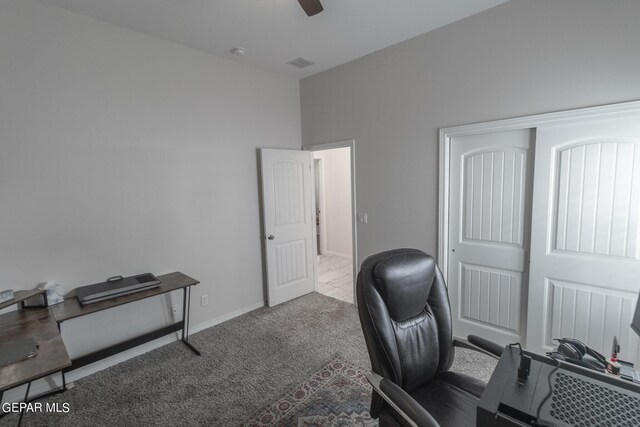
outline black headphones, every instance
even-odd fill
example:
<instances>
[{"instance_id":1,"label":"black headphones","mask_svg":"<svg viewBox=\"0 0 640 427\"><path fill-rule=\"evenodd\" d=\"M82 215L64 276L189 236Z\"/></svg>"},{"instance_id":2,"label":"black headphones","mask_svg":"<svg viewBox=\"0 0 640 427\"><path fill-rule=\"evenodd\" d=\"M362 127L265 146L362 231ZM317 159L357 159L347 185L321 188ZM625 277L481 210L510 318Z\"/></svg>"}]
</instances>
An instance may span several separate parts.
<instances>
[{"instance_id":1,"label":"black headphones","mask_svg":"<svg viewBox=\"0 0 640 427\"><path fill-rule=\"evenodd\" d=\"M590 369L602 372L607 369L607 362L605 357L601 354L587 346L579 340L570 338L562 338L554 340L560 342L556 350L546 354L551 358L564 361Z\"/></svg>"}]
</instances>

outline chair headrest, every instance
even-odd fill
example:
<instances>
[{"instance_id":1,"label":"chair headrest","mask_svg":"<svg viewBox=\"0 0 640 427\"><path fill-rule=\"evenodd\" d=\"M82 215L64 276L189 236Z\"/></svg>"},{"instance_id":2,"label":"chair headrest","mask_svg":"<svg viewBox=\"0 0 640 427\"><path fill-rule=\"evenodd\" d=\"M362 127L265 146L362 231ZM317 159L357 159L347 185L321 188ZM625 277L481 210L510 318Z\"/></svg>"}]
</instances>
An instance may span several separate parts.
<instances>
[{"instance_id":1,"label":"chair headrest","mask_svg":"<svg viewBox=\"0 0 640 427\"><path fill-rule=\"evenodd\" d=\"M399 323L412 318L423 312L429 296L436 272L436 263L432 257L421 251L413 249L389 251L388 256L378 262L373 268L373 275L375 286L382 298L392 319Z\"/></svg>"}]
</instances>

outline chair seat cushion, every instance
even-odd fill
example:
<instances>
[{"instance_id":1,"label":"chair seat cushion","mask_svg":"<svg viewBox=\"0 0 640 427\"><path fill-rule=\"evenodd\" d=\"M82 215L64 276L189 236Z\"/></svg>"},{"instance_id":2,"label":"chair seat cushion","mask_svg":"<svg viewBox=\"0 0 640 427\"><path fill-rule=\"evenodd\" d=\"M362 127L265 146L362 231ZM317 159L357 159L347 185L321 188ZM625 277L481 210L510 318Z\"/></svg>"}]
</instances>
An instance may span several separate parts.
<instances>
[{"instance_id":1,"label":"chair seat cushion","mask_svg":"<svg viewBox=\"0 0 640 427\"><path fill-rule=\"evenodd\" d=\"M450 426L463 427L476 425L476 412L478 403L486 384L480 380L458 373L449 371L437 375L423 386L411 392L410 395L430 413L442 427Z\"/></svg>"}]
</instances>

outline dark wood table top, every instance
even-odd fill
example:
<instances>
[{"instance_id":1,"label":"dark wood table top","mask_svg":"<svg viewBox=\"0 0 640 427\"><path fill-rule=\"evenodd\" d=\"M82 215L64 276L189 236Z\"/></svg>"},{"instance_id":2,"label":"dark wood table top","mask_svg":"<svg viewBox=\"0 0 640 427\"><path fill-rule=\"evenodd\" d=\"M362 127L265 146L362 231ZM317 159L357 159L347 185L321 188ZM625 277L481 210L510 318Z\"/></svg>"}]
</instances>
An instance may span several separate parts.
<instances>
[{"instance_id":1,"label":"dark wood table top","mask_svg":"<svg viewBox=\"0 0 640 427\"><path fill-rule=\"evenodd\" d=\"M71 365L70 359L56 323L48 308L40 308L15 311L0 315L0 351L2 351L2 344L21 338L33 338L38 346L38 353L35 357L0 367L0 392L58 371Z\"/></svg>"},{"instance_id":2,"label":"dark wood table top","mask_svg":"<svg viewBox=\"0 0 640 427\"><path fill-rule=\"evenodd\" d=\"M58 323L81 316L93 313L121 305L163 294L169 292L198 284L200 282L180 272L176 272L156 277L161 281L161 285L155 288L126 295L86 305L81 305L73 292L67 295L64 302L51 306L51 310L55 319Z\"/></svg>"}]
</instances>

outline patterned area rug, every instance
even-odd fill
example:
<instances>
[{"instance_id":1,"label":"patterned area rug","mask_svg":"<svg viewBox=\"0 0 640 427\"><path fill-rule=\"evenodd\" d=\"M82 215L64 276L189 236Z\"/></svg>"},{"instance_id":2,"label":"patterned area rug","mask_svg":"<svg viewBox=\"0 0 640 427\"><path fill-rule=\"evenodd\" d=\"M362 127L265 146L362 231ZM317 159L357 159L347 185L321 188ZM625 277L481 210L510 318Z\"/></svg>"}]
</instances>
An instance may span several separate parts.
<instances>
[{"instance_id":1,"label":"patterned area rug","mask_svg":"<svg viewBox=\"0 0 640 427\"><path fill-rule=\"evenodd\" d=\"M377 426L378 422L369 416L369 407L371 396L371 388L366 379L364 371L336 357L329 363L314 373L309 379L294 387L271 405L259 412L259 414L242 424L251 427L284 426L312 427L337 426Z\"/></svg>"}]
</instances>

